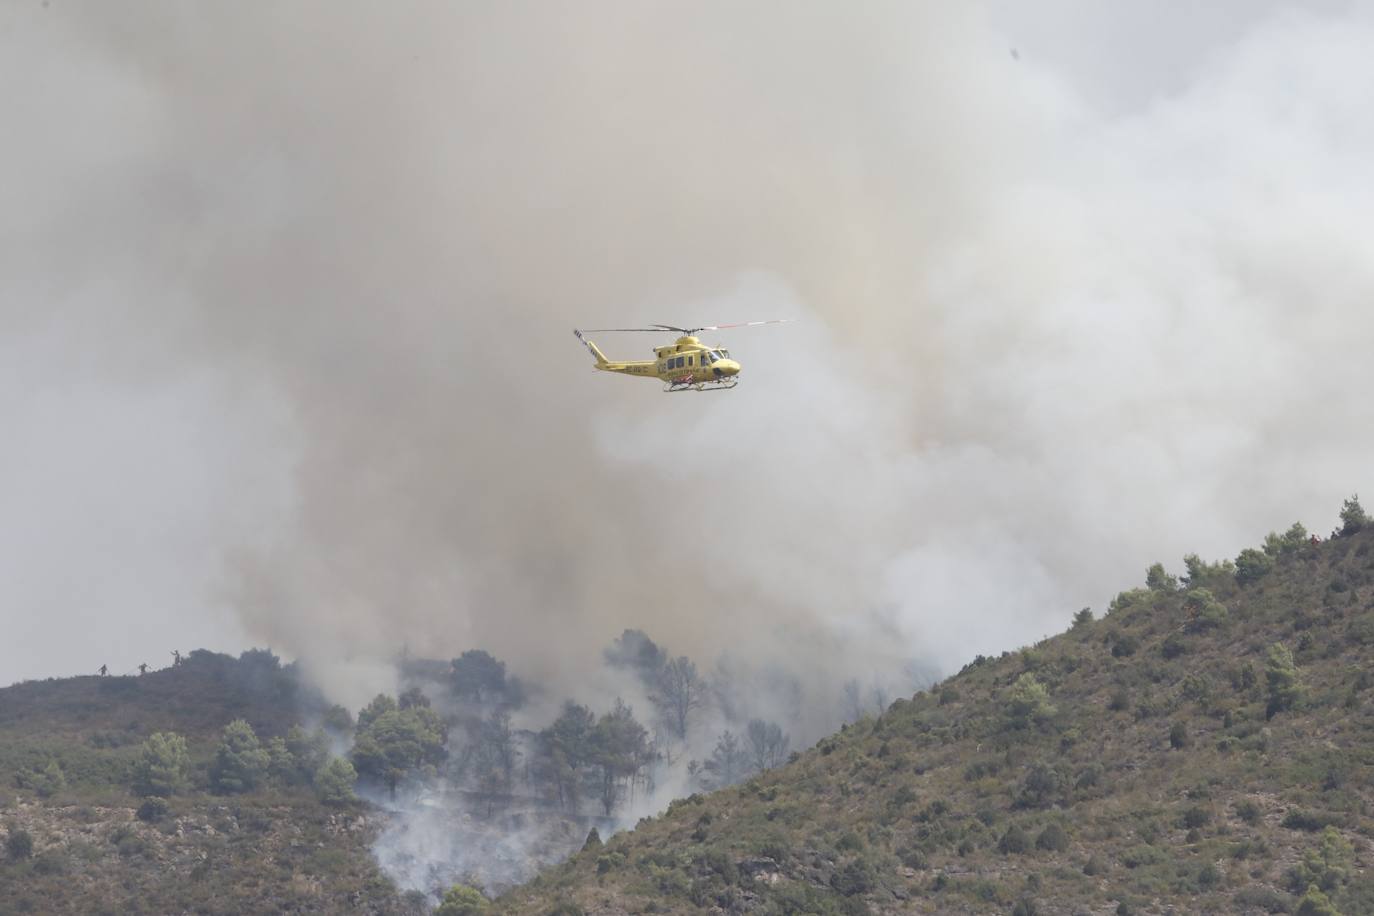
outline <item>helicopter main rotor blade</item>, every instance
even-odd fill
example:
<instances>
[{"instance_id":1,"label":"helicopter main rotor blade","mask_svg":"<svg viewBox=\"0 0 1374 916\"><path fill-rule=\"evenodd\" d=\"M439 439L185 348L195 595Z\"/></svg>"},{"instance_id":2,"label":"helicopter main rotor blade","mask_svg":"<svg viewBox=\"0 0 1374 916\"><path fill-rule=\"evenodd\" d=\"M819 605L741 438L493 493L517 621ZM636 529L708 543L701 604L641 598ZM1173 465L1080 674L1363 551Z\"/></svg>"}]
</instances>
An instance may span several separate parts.
<instances>
[{"instance_id":1,"label":"helicopter main rotor blade","mask_svg":"<svg viewBox=\"0 0 1374 916\"><path fill-rule=\"evenodd\" d=\"M713 331L773 324L788 323L792 319L775 319L770 320L687 328L663 324L645 328L596 328L583 330L590 333L619 332L638 332L661 333L665 331L677 332L684 334L693 334L699 331Z\"/></svg>"},{"instance_id":2,"label":"helicopter main rotor blade","mask_svg":"<svg viewBox=\"0 0 1374 916\"><path fill-rule=\"evenodd\" d=\"M792 319L776 319L772 320L757 321L701 327L692 329L690 331L711 331L756 326L773 324L788 323Z\"/></svg>"},{"instance_id":3,"label":"helicopter main rotor blade","mask_svg":"<svg viewBox=\"0 0 1374 916\"><path fill-rule=\"evenodd\" d=\"M581 329L587 333L617 332L640 332L663 333L664 330L680 330L675 328L667 328L660 326L661 327L641 328L617 328Z\"/></svg>"}]
</instances>

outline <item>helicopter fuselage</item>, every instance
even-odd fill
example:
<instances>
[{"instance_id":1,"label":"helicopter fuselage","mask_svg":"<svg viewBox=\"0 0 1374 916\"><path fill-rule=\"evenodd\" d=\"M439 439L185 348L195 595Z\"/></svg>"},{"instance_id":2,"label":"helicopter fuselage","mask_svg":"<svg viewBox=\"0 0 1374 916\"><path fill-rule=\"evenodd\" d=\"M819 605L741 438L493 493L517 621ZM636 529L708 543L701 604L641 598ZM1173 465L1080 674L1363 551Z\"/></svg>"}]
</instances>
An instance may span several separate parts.
<instances>
[{"instance_id":1,"label":"helicopter fuselage","mask_svg":"<svg viewBox=\"0 0 1374 916\"><path fill-rule=\"evenodd\" d=\"M654 348L656 358L652 360L616 361L607 359L593 343L583 338L580 332L575 332L596 358L596 370L656 379L664 383L669 390L733 387L740 369L739 363L730 358L728 350L705 345L695 336L682 336L672 344Z\"/></svg>"}]
</instances>

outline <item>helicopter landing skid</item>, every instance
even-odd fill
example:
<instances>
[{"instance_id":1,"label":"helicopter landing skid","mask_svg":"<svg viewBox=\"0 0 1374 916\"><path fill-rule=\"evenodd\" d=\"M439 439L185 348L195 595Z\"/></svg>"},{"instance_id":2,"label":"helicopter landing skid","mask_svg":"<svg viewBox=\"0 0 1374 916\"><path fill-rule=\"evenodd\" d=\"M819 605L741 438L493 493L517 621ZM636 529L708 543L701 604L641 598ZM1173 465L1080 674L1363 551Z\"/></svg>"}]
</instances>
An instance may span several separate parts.
<instances>
[{"instance_id":1,"label":"helicopter landing skid","mask_svg":"<svg viewBox=\"0 0 1374 916\"><path fill-rule=\"evenodd\" d=\"M704 391L727 390L733 388L738 384L738 380L733 378L725 380L702 381L692 382L670 383L664 387L663 392L670 393L689 391Z\"/></svg>"}]
</instances>

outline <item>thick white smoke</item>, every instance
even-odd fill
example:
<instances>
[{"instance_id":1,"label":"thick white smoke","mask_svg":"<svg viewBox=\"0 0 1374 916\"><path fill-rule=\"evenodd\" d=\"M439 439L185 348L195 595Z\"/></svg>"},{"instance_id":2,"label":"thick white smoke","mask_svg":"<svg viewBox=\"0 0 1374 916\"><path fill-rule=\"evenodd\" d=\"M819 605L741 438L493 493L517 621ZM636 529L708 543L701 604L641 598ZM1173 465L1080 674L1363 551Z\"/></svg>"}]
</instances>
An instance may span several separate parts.
<instances>
[{"instance_id":1,"label":"thick white smoke","mask_svg":"<svg viewBox=\"0 0 1374 916\"><path fill-rule=\"evenodd\" d=\"M1319 529L1367 478L1373 434L1363 402L1374 335L1371 181L1374 24L1361 11L1251 3L1170 27L1149 4L1111 6L1152 26L1127 43L1106 15L1066 2L1031 20L1018 4L352 4L304 2L244 8L91 3L13 8L0 35L1 112L13 138L0 153L4 402L18 443L4 454L5 615L29 622L0 658L8 678L98 666L112 649L133 656L236 635L304 658L337 697L355 706L382 685L357 674L404 646L442 658L481 645L533 678L572 686L609 638L631 626L706 662L725 649L807 669L819 694L859 670L900 681L913 663L944 669L1062 628L1074 609L1103 603L1156 559L1229 554L1298 517ZM727 394L661 396L650 383L594 375L570 327L775 318L797 323L718 337L745 365L740 388ZM649 334L597 341L612 355L647 353Z\"/></svg>"}]
</instances>

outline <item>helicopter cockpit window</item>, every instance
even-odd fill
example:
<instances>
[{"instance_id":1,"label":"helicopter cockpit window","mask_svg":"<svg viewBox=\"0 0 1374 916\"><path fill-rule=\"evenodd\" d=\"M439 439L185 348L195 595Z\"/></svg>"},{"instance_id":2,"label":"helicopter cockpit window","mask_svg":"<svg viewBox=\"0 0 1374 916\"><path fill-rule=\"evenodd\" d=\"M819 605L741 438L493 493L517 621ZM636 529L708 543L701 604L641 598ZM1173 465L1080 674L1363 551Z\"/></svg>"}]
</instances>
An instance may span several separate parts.
<instances>
[{"instance_id":1,"label":"helicopter cockpit window","mask_svg":"<svg viewBox=\"0 0 1374 916\"><path fill-rule=\"evenodd\" d=\"M728 350L721 350L720 352L723 359L729 359L730 355Z\"/></svg>"}]
</instances>

